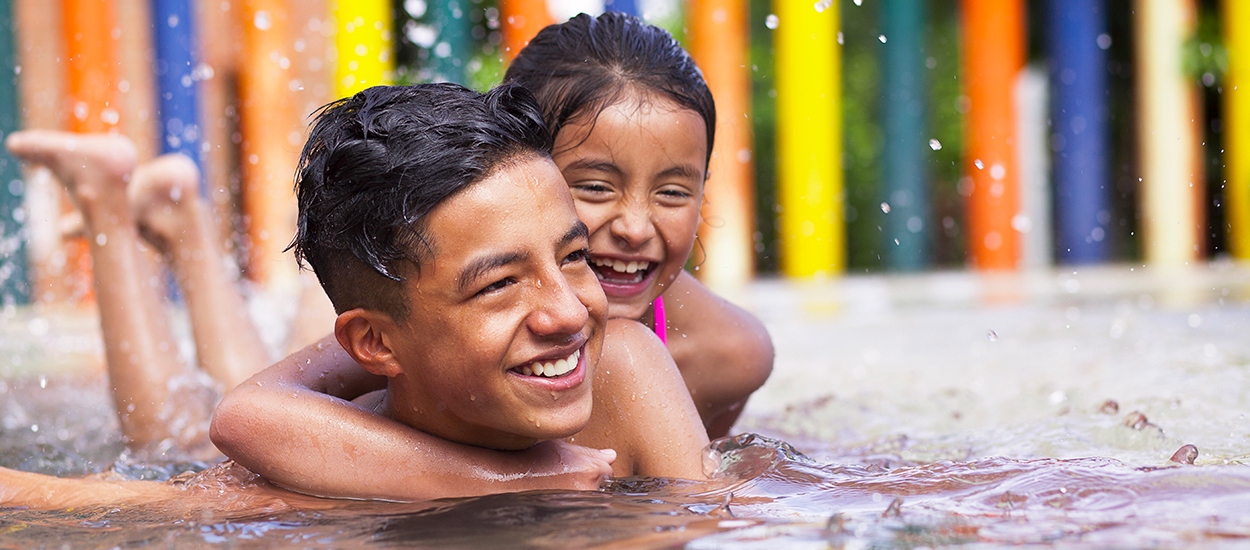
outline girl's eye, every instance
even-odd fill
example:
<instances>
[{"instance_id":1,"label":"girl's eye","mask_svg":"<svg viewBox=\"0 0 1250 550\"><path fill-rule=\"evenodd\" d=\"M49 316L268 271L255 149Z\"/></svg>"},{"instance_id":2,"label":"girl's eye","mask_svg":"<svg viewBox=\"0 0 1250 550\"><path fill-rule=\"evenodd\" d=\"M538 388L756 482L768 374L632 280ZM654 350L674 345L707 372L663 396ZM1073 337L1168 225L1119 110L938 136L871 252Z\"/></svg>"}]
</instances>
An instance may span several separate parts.
<instances>
[{"instance_id":1,"label":"girl's eye","mask_svg":"<svg viewBox=\"0 0 1250 550\"><path fill-rule=\"evenodd\" d=\"M682 199L689 198L691 194L680 190L672 189L667 189L660 191L660 194L666 197L671 198Z\"/></svg>"},{"instance_id":2,"label":"girl's eye","mask_svg":"<svg viewBox=\"0 0 1250 550\"><path fill-rule=\"evenodd\" d=\"M612 190L605 184L596 182L581 182L573 185L573 188L579 191L598 194L607 193Z\"/></svg>"},{"instance_id":3,"label":"girl's eye","mask_svg":"<svg viewBox=\"0 0 1250 550\"><path fill-rule=\"evenodd\" d=\"M565 264L582 262L588 261L589 255L588 249L584 248L575 251L567 256L566 257L564 262Z\"/></svg>"},{"instance_id":4,"label":"girl's eye","mask_svg":"<svg viewBox=\"0 0 1250 550\"><path fill-rule=\"evenodd\" d=\"M476 293L476 296L481 296L499 291L515 282L512 278L505 278L488 285Z\"/></svg>"}]
</instances>

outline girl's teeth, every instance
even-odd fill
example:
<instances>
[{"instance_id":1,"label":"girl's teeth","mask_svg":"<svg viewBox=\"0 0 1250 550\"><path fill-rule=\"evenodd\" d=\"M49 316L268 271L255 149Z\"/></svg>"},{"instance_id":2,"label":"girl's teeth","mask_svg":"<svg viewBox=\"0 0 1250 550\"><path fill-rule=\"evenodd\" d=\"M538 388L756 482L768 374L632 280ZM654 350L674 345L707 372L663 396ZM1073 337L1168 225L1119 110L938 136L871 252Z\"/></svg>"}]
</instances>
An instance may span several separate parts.
<instances>
[{"instance_id":1,"label":"girl's teeth","mask_svg":"<svg viewBox=\"0 0 1250 550\"><path fill-rule=\"evenodd\" d=\"M573 370L577 365L581 350L577 350L567 358L558 360L554 362L534 362L527 366L523 366L518 369L521 374L529 376L534 376L555 377L564 375Z\"/></svg>"},{"instance_id":2,"label":"girl's teeth","mask_svg":"<svg viewBox=\"0 0 1250 550\"><path fill-rule=\"evenodd\" d=\"M608 267L619 273L635 273L649 268L650 261L634 261L626 262L621 260L601 259L596 259L595 264L602 267Z\"/></svg>"}]
</instances>

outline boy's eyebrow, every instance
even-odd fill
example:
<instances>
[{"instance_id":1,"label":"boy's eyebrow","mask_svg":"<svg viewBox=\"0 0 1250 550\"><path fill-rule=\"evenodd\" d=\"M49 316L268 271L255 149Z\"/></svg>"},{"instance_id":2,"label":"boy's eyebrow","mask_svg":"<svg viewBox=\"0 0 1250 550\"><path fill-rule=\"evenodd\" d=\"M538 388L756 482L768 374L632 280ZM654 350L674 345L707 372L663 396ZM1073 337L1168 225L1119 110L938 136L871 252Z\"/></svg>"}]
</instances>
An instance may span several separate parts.
<instances>
[{"instance_id":1,"label":"boy's eyebrow","mask_svg":"<svg viewBox=\"0 0 1250 550\"><path fill-rule=\"evenodd\" d=\"M458 277L457 287L459 292L464 292L477 278L494 269L518 262L529 260L529 254L520 252L508 252L479 258L462 269ZM579 220L562 236L558 243L557 248L562 248L580 238L590 238L587 226Z\"/></svg>"}]
</instances>

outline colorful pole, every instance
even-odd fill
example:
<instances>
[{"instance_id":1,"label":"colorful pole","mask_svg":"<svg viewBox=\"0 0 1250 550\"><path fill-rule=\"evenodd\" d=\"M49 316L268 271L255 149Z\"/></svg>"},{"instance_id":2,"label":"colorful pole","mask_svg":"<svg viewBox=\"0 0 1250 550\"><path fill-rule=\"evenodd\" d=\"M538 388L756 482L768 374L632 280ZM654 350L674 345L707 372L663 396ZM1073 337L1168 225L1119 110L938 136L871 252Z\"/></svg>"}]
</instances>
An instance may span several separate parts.
<instances>
[{"instance_id":1,"label":"colorful pole","mask_svg":"<svg viewBox=\"0 0 1250 550\"><path fill-rule=\"evenodd\" d=\"M546 0L499 0L499 7L501 14L503 37L502 45L504 59L509 62L541 29L555 22L547 9Z\"/></svg>"},{"instance_id":2,"label":"colorful pole","mask_svg":"<svg viewBox=\"0 0 1250 550\"><path fill-rule=\"evenodd\" d=\"M56 31L63 28L60 3L41 0L15 0L13 4L14 29L18 42L18 61L23 68L18 82L21 111L21 128L61 129L67 118L65 93L67 72L62 65L65 58L65 43L63 35ZM66 302L72 297L72 284L67 276L66 253L58 222L62 207L62 189L45 168L25 169L24 199L25 225L33 300L48 303Z\"/></svg>"},{"instance_id":3,"label":"colorful pole","mask_svg":"<svg viewBox=\"0 0 1250 550\"><path fill-rule=\"evenodd\" d=\"M394 64L391 4L389 0L338 0L332 3L332 13L337 26L334 41L337 53L335 80L338 97L345 97L363 89L391 82Z\"/></svg>"},{"instance_id":4,"label":"colorful pole","mask_svg":"<svg viewBox=\"0 0 1250 550\"><path fill-rule=\"evenodd\" d=\"M160 150L158 103L156 78L153 72L154 53L153 23L150 2L123 1L116 2L114 20L116 27L109 31L114 38L117 66L114 76L116 108L120 115L117 131L130 138L135 145L139 160L143 161L158 155Z\"/></svg>"},{"instance_id":5,"label":"colorful pole","mask_svg":"<svg viewBox=\"0 0 1250 550\"><path fill-rule=\"evenodd\" d=\"M468 73L466 65L472 56L471 26L468 15L470 4L469 0L442 0L429 4L430 22L438 34L438 40L431 53L430 68L435 80L452 82L464 85L468 83Z\"/></svg>"},{"instance_id":6,"label":"colorful pole","mask_svg":"<svg viewBox=\"0 0 1250 550\"><path fill-rule=\"evenodd\" d=\"M687 10L691 53L701 68L716 101L717 115L714 147L709 165L710 178L705 182L703 217L704 223L700 228L700 238L707 256L698 273L701 280L714 288L741 286L749 281L754 271L753 235L754 186L752 160L752 136L750 120L750 77L747 67L749 46L746 4L732 0L690 0Z\"/></svg>"},{"instance_id":7,"label":"colorful pole","mask_svg":"<svg viewBox=\"0 0 1250 550\"><path fill-rule=\"evenodd\" d=\"M845 230L843 222L843 191L841 122L840 47L836 40L838 21L837 3L816 5L825 9L817 11L811 2L800 0L775 0L774 8L778 21L774 42L775 48L778 127L777 134L778 194L781 207L782 272L793 277L823 277L842 273L845 269Z\"/></svg>"},{"instance_id":8,"label":"colorful pole","mask_svg":"<svg viewBox=\"0 0 1250 550\"><path fill-rule=\"evenodd\" d=\"M1013 87L1024 60L1023 9L1021 0L968 0L963 3L965 57L965 89L971 104L966 123L967 141L966 169L972 184L968 198L967 248L971 265L984 270L1011 270L1017 267L1020 247L1018 231L1012 225L1019 211L1018 184L1019 178L1015 147L1015 127Z\"/></svg>"},{"instance_id":9,"label":"colorful pole","mask_svg":"<svg viewBox=\"0 0 1250 550\"><path fill-rule=\"evenodd\" d=\"M1053 154L1057 259L1062 263L1085 264L1107 261L1109 254L1107 226L1110 222L1108 183L1107 55L1097 42L1106 29L1104 1L1100 0L1049 0L1046 6L1047 46L1050 58L1050 80L1053 93L1051 149Z\"/></svg>"},{"instance_id":10,"label":"colorful pole","mask_svg":"<svg viewBox=\"0 0 1250 550\"><path fill-rule=\"evenodd\" d=\"M237 59L243 52L235 50L242 41L241 15L242 7L239 2L224 3L211 0L196 0L194 18L197 23L197 49L199 61L205 70L199 85L200 123L202 146L202 175L209 198L217 212L219 235L230 237L240 228L235 224L241 213L235 194L238 189L238 150L232 138L238 134L238 116L237 105L233 104L239 75ZM327 76L324 86L330 84Z\"/></svg>"},{"instance_id":11,"label":"colorful pole","mask_svg":"<svg viewBox=\"0 0 1250 550\"><path fill-rule=\"evenodd\" d=\"M1142 197L1141 220L1144 256L1147 263L1162 266L1181 266L1200 258L1201 210L1202 183L1198 158L1197 101L1195 86L1182 72L1182 45L1193 29L1196 15L1192 0L1136 0L1135 36L1150 38L1136 41L1139 157L1142 173Z\"/></svg>"},{"instance_id":12,"label":"colorful pole","mask_svg":"<svg viewBox=\"0 0 1250 550\"><path fill-rule=\"evenodd\" d=\"M155 73L157 77L159 102L161 136L161 149L163 153L181 153L200 163L201 154L200 147L202 133L199 122L198 82L194 72L197 64L195 51L196 43L195 21L189 0L154 0L152 16L156 47ZM207 189L202 182L201 192L207 194Z\"/></svg>"},{"instance_id":13,"label":"colorful pole","mask_svg":"<svg viewBox=\"0 0 1250 550\"><path fill-rule=\"evenodd\" d=\"M22 222L27 218L22 206L24 191L18 162L5 151L0 151L0 258L5 258L0 264L0 305L5 306L28 303L30 296L30 287L27 274L26 237ZM13 29L13 8L11 0L0 0L0 74L5 75L0 81L0 135L5 137L19 129L18 94Z\"/></svg>"},{"instance_id":14,"label":"colorful pole","mask_svg":"<svg viewBox=\"0 0 1250 550\"><path fill-rule=\"evenodd\" d=\"M926 8L924 0L885 0L881 3L882 31L887 40L883 47L882 69L884 142L882 162L884 196L881 200L890 206L883 225L885 239L883 259L889 268L902 271L914 271L924 268L928 261L929 228L931 224L928 208L929 200L926 153L930 149L924 132L927 126L925 73L923 50L925 42L924 24Z\"/></svg>"},{"instance_id":15,"label":"colorful pole","mask_svg":"<svg viewBox=\"0 0 1250 550\"><path fill-rule=\"evenodd\" d=\"M294 233L296 211L292 185L302 134L294 113L293 92L290 88L292 36L285 0L244 0L238 13L243 34L245 62L239 64L240 79L239 122L242 137L240 159L243 182L241 196L250 245L247 272L252 279L269 285L293 282L296 274L295 265L284 252Z\"/></svg>"},{"instance_id":16,"label":"colorful pole","mask_svg":"<svg viewBox=\"0 0 1250 550\"><path fill-rule=\"evenodd\" d=\"M605 11L611 11L625 13L640 17L642 16L637 0L605 0L604 5ZM745 5L739 5L735 9L747 10ZM745 29L743 32L743 37L745 37Z\"/></svg>"},{"instance_id":17,"label":"colorful pole","mask_svg":"<svg viewBox=\"0 0 1250 550\"><path fill-rule=\"evenodd\" d=\"M1250 3L1243 0L1222 0L1223 16L1221 21L1224 31L1224 38L1229 58L1227 75L1222 91L1225 104L1224 119L1225 137L1224 152L1228 211L1229 234L1233 257L1244 260L1250 259Z\"/></svg>"}]
</instances>

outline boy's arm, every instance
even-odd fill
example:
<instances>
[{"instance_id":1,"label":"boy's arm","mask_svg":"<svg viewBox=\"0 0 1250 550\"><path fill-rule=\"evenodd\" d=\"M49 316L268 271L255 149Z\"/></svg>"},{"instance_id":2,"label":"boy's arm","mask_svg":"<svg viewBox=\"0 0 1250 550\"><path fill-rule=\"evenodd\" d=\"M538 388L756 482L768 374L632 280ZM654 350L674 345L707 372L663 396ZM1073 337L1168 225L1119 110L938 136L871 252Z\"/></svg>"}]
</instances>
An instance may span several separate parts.
<instances>
[{"instance_id":1,"label":"boy's arm","mask_svg":"<svg viewBox=\"0 0 1250 550\"><path fill-rule=\"evenodd\" d=\"M680 374L664 346L650 329L634 320L614 319L609 321L601 359L595 372L594 393L595 402L590 425L570 440L581 445L611 447L617 451L617 460L612 464L616 476L640 475L704 480L703 450L708 444L708 438Z\"/></svg>"},{"instance_id":2,"label":"boy's arm","mask_svg":"<svg viewBox=\"0 0 1250 550\"><path fill-rule=\"evenodd\" d=\"M386 385L354 364L332 336L295 353L229 392L218 406L211 427L211 439L224 454L276 484L300 492L322 496L403 500L416 500L540 489L592 490L598 488L604 476L611 474L612 451L599 451L559 441L541 443L530 449L516 452L496 451L453 443L412 429L333 395L353 397Z\"/></svg>"},{"instance_id":3,"label":"boy's arm","mask_svg":"<svg viewBox=\"0 0 1250 550\"><path fill-rule=\"evenodd\" d=\"M684 270L664 295L669 322L669 350L680 370L710 437L715 439L726 435L738 417L748 397L762 385L771 373L774 357L772 340L762 322L752 314L716 295Z\"/></svg>"}]
</instances>

